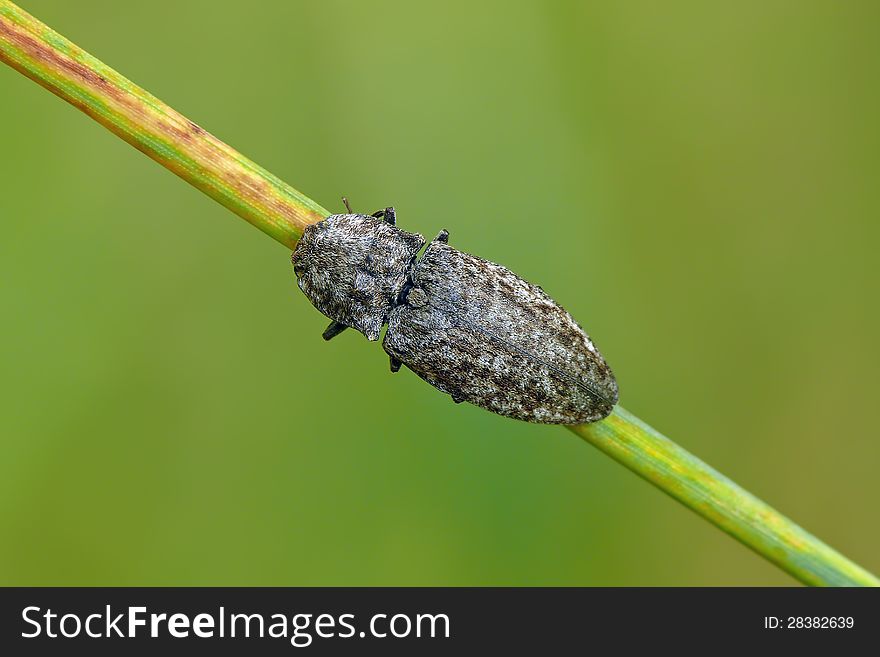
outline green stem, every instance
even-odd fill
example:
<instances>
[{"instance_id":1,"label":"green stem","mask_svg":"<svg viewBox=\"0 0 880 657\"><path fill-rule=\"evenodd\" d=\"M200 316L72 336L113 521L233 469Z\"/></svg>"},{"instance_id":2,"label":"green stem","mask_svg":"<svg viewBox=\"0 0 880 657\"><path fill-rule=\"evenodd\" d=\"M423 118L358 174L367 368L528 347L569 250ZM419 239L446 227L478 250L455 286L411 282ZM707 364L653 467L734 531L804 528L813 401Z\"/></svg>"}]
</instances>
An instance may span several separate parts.
<instances>
[{"instance_id":1,"label":"green stem","mask_svg":"<svg viewBox=\"0 0 880 657\"><path fill-rule=\"evenodd\" d=\"M330 214L326 210L219 140L7 0L0 0L0 59L81 110L144 153L289 248L293 248L304 227ZM813 585L880 585L880 580L829 547L665 437L619 407L609 418L594 424L570 427L571 430L801 581Z\"/></svg>"},{"instance_id":2,"label":"green stem","mask_svg":"<svg viewBox=\"0 0 880 657\"><path fill-rule=\"evenodd\" d=\"M329 214L325 209L250 160L33 17L11 2L0 0L0 59L81 110L130 144L287 247L293 248L305 226L320 220Z\"/></svg>"},{"instance_id":3,"label":"green stem","mask_svg":"<svg viewBox=\"0 0 880 657\"><path fill-rule=\"evenodd\" d=\"M801 581L810 585L839 586L879 586L880 580L830 547L766 504L619 406L609 417L598 423L568 427L576 434L610 456Z\"/></svg>"}]
</instances>

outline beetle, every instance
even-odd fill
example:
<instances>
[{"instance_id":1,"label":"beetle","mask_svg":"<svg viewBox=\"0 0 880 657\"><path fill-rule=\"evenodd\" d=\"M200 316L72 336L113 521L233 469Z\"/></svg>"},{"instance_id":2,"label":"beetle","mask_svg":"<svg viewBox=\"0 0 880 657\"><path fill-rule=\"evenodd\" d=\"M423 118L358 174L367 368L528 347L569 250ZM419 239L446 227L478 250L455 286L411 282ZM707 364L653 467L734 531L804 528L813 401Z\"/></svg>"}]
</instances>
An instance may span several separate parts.
<instances>
[{"instance_id":1,"label":"beetle","mask_svg":"<svg viewBox=\"0 0 880 657\"><path fill-rule=\"evenodd\" d=\"M618 400L618 386L610 367L577 321L538 286L530 283L500 265L450 247L448 231L442 230L426 247L424 236L399 229L392 206L369 215L354 213L344 197L347 214L335 214L306 228L291 257L298 286L317 309L332 320L322 337L329 341L351 326L372 341L379 339L383 325L388 326L383 342L393 373L404 366L457 402L468 402L501 415L530 422L557 424L578 424L606 418Z\"/></svg>"}]
</instances>

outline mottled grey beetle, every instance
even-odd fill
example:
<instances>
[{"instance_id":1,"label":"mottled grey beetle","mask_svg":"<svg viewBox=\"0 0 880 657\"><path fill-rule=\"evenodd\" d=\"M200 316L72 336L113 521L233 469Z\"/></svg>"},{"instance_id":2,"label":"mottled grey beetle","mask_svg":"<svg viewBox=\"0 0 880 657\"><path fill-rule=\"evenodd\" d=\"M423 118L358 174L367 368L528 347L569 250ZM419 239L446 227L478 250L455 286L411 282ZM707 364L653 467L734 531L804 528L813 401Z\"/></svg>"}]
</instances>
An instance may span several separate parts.
<instances>
[{"instance_id":1,"label":"mottled grey beetle","mask_svg":"<svg viewBox=\"0 0 880 657\"><path fill-rule=\"evenodd\" d=\"M299 286L315 307L333 321L322 336L328 341L351 326L373 341L378 340L383 325L389 325L382 345L390 357L392 372L398 371L402 364L458 402L466 401L496 413L529 422L565 424L592 422L608 416L618 399L618 387L610 368L585 332L566 311L538 287L527 282L504 267L448 247L448 232L443 229L418 258L426 239L396 227L393 207L368 215L354 214L344 198L347 211L307 227L291 257Z\"/></svg>"}]
</instances>

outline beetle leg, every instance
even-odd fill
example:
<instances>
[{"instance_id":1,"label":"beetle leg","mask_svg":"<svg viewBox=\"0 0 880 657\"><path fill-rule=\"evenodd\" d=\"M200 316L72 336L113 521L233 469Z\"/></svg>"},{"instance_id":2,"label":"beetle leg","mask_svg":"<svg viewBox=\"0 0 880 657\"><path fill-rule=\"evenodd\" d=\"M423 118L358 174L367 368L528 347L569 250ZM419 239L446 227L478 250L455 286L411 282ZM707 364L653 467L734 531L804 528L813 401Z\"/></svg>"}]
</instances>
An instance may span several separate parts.
<instances>
[{"instance_id":1,"label":"beetle leg","mask_svg":"<svg viewBox=\"0 0 880 657\"><path fill-rule=\"evenodd\" d=\"M449 238L449 232L445 229L440 231L440 232L437 236L434 241L442 243L447 245Z\"/></svg>"},{"instance_id":2,"label":"beetle leg","mask_svg":"<svg viewBox=\"0 0 880 657\"><path fill-rule=\"evenodd\" d=\"M322 334L323 339L327 341L332 339L341 333L349 327L339 322L333 321Z\"/></svg>"},{"instance_id":3,"label":"beetle leg","mask_svg":"<svg viewBox=\"0 0 880 657\"><path fill-rule=\"evenodd\" d=\"M402 363L400 360L393 356L390 356L390 368L392 373L396 373L401 369Z\"/></svg>"},{"instance_id":4,"label":"beetle leg","mask_svg":"<svg viewBox=\"0 0 880 657\"><path fill-rule=\"evenodd\" d=\"M349 214L354 214L352 210L348 200L347 197L343 196L342 199L343 203L345 206Z\"/></svg>"},{"instance_id":5,"label":"beetle leg","mask_svg":"<svg viewBox=\"0 0 880 657\"><path fill-rule=\"evenodd\" d=\"M383 210L378 211L370 215L376 218L384 218L385 222L393 226L396 225L396 215L395 211L393 207L388 207Z\"/></svg>"}]
</instances>

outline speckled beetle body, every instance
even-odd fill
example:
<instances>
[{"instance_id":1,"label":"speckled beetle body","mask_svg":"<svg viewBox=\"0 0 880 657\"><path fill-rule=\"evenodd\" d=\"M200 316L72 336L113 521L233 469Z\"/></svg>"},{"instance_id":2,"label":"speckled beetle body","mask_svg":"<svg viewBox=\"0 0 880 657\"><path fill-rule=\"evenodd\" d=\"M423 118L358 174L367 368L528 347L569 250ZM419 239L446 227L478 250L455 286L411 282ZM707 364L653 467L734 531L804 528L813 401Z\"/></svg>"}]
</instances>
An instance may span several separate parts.
<instances>
[{"instance_id":1,"label":"speckled beetle body","mask_svg":"<svg viewBox=\"0 0 880 657\"><path fill-rule=\"evenodd\" d=\"M382 347L390 355L392 372L404 365L457 402L466 401L504 416L537 423L574 424L594 421L607 417L618 400L618 387L610 368L585 332L567 312L540 289L503 267L449 247L447 231L442 231L418 258L426 239L396 227L393 207L371 215L337 214L307 228L291 257L299 286L316 308L333 321L323 335L328 341L350 326L376 341L384 324L389 324Z\"/></svg>"}]
</instances>

